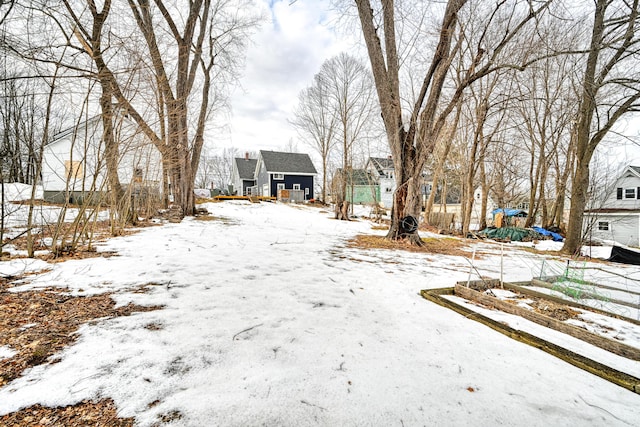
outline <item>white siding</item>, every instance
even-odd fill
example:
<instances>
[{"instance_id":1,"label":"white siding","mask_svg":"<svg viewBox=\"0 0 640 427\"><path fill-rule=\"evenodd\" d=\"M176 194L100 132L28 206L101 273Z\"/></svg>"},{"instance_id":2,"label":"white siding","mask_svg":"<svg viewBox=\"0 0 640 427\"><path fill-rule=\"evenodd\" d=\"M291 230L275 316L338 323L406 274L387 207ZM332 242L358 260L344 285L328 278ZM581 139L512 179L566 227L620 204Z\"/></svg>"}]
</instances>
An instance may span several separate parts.
<instances>
[{"instance_id":1,"label":"white siding","mask_svg":"<svg viewBox=\"0 0 640 427\"><path fill-rule=\"evenodd\" d=\"M62 192L67 190L72 191L106 191L106 169L102 139L102 124L101 120L92 119L74 132L70 132L44 147L42 173L44 191ZM130 120L124 119L120 124L116 125L115 136L119 143L118 175L122 185L128 185L133 181L135 169L139 169L143 173L141 178L145 185L155 187L160 191L162 186L162 176L161 157L157 148L146 139L142 133L137 131L137 126ZM69 162L73 162L82 169L77 179L70 179L66 176Z\"/></svg>"},{"instance_id":2,"label":"white siding","mask_svg":"<svg viewBox=\"0 0 640 427\"><path fill-rule=\"evenodd\" d=\"M393 196L395 189L395 179L390 178L386 178L382 176L379 179L381 204L384 208L391 209L393 205Z\"/></svg>"},{"instance_id":3,"label":"white siding","mask_svg":"<svg viewBox=\"0 0 640 427\"><path fill-rule=\"evenodd\" d=\"M233 187L233 192L234 192L239 196L243 195L242 192L242 182L240 179L239 172L237 168L237 159L234 158L232 163L231 182L231 183Z\"/></svg>"},{"instance_id":4,"label":"white siding","mask_svg":"<svg viewBox=\"0 0 640 427\"><path fill-rule=\"evenodd\" d=\"M640 187L640 178L630 171L626 171L618 180L601 207L617 209L640 209L640 199L638 199L636 194L635 198L625 198L625 190L633 190L637 192L637 188ZM622 200L617 199L617 188L622 188Z\"/></svg>"},{"instance_id":5,"label":"white siding","mask_svg":"<svg viewBox=\"0 0 640 427\"><path fill-rule=\"evenodd\" d=\"M627 246L640 246L639 231L640 233L640 214L636 213L602 213L598 214L585 214L584 224L585 224L586 240L592 239L611 240ZM599 224L601 223L609 229L607 230L600 229Z\"/></svg>"}]
</instances>

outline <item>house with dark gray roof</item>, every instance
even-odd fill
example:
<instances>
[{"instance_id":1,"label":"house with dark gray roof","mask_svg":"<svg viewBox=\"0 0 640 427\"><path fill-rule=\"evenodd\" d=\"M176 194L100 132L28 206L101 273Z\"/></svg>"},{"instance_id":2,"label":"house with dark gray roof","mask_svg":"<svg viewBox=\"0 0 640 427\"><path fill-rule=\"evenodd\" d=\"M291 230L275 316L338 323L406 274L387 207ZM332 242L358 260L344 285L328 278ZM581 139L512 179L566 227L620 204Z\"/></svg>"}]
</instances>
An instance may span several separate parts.
<instances>
[{"instance_id":1,"label":"house with dark gray roof","mask_svg":"<svg viewBox=\"0 0 640 427\"><path fill-rule=\"evenodd\" d=\"M296 197L290 197L291 200L296 201L310 200L314 198L314 190L315 176L317 172L308 154L269 151L261 150L258 157L254 174L256 181L255 188L259 195L264 196L278 197L285 193Z\"/></svg>"},{"instance_id":2,"label":"house with dark gray roof","mask_svg":"<svg viewBox=\"0 0 640 427\"><path fill-rule=\"evenodd\" d=\"M255 174L257 159L251 159L247 152L243 158L234 158L232 169L232 177L231 181L235 195L241 196L252 195L252 188L256 185Z\"/></svg>"}]
</instances>

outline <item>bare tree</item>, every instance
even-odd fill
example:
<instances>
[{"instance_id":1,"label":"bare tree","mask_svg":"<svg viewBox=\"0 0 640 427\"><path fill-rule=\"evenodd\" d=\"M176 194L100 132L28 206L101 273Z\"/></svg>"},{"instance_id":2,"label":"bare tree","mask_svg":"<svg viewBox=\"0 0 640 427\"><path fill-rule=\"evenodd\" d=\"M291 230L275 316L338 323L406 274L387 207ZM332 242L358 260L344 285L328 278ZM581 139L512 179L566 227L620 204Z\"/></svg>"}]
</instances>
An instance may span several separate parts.
<instances>
[{"instance_id":1,"label":"bare tree","mask_svg":"<svg viewBox=\"0 0 640 427\"><path fill-rule=\"evenodd\" d=\"M318 75L328 90L329 97L335 116L337 145L342 149L342 172L349 174L352 167L352 152L355 142L365 136L366 129L372 119L373 107L373 95L371 78L368 70L356 59L344 52L324 62ZM347 180L342 178L336 201L338 205L345 203Z\"/></svg>"},{"instance_id":2,"label":"bare tree","mask_svg":"<svg viewBox=\"0 0 640 427\"><path fill-rule=\"evenodd\" d=\"M462 232L464 236L469 232L473 209L475 188L478 181L478 174L485 161L488 147L495 139L501 128L507 110L504 98L495 92L498 92L499 81L504 78L506 73L495 73L489 78L479 81L477 87L472 87L470 92L473 102L470 106L472 118L473 128L468 146L468 152L462 188L461 218ZM487 215L485 210L480 213L483 218Z\"/></svg>"},{"instance_id":3,"label":"bare tree","mask_svg":"<svg viewBox=\"0 0 640 427\"><path fill-rule=\"evenodd\" d=\"M449 0L445 8L437 42L430 65L425 73L413 105L408 112L403 111L400 77L400 67L402 63L398 48L396 5L393 0L382 0L380 10L373 10L370 0L355 0L367 49L389 144L393 155L397 186L392 214L392 223L387 237L394 239L407 237L412 243L420 245L421 241L416 233L405 234L400 222L404 216L418 217L420 212L420 190L422 170L449 116L466 88L474 82L499 68L503 60L512 66L516 62L523 68L529 59L525 54L522 58L515 57L511 51L508 59L502 56L505 47L513 43L518 35L546 10L550 2L530 3L522 6L516 3L497 2L490 11L484 11L485 25L473 38L468 35L473 44L468 50L470 59L465 73L453 91L444 91L451 63L465 39L461 37L455 37L460 12L467 2L466 0ZM508 25L497 30L501 23Z\"/></svg>"},{"instance_id":4,"label":"bare tree","mask_svg":"<svg viewBox=\"0 0 640 427\"><path fill-rule=\"evenodd\" d=\"M337 121L337 116L330 99L329 90L326 79L317 74L314 78L313 84L301 91L298 97L298 104L294 112L294 117L291 122L305 142L317 151L320 156L322 165L322 179L321 200L326 203L328 170L330 154L335 145L335 137Z\"/></svg>"},{"instance_id":5,"label":"bare tree","mask_svg":"<svg viewBox=\"0 0 640 427\"><path fill-rule=\"evenodd\" d=\"M114 136L114 124L115 114L113 104L112 75L106 64L106 59L103 55L103 49L110 46L103 47L103 31L111 10L111 0L105 0L100 11L94 0L86 0L86 7L90 11L91 20L87 28L68 0L62 0L72 20L74 27L73 33L80 42L83 50L94 63L97 71L96 76L101 89L100 103L103 133L102 138L104 142L108 185L111 205L119 217L134 218L134 214L126 212L129 205L125 200L125 193L118 176L118 142Z\"/></svg>"},{"instance_id":6,"label":"bare tree","mask_svg":"<svg viewBox=\"0 0 640 427\"><path fill-rule=\"evenodd\" d=\"M590 162L597 147L621 117L640 109L640 79L635 71L640 42L639 1L596 0L594 9L592 30L581 88L580 103L573 131L576 147L576 160L571 193L571 207L566 239L563 248L563 252L573 254L579 250L582 239L582 222L589 186Z\"/></svg>"},{"instance_id":7,"label":"bare tree","mask_svg":"<svg viewBox=\"0 0 640 427\"><path fill-rule=\"evenodd\" d=\"M93 0L86 0L92 19L92 25L86 28L80 26L80 15L73 12L74 4L65 2L76 28L74 34L95 63L103 91L102 106L108 117L112 97L116 99L122 110L137 122L140 128L161 152L169 190L173 201L188 215L193 214L194 204L193 188L204 140L204 132L215 102L219 102L221 90L234 76L241 59L240 53L246 42L246 36L259 20L256 16L242 12L238 2L227 0L198 0L184 4L175 4L157 0L128 0L130 16L122 19L133 19L138 33L130 36L129 42L141 51L130 54L141 62L129 68L121 56L106 58L100 48L100 33L109 14L110 1L104 2L99 12ZM134 91L126 84L133 80L151 89L141 97L138 88ZM137 43L140 36L143 43Z\"/></svg>"}]
</instances>

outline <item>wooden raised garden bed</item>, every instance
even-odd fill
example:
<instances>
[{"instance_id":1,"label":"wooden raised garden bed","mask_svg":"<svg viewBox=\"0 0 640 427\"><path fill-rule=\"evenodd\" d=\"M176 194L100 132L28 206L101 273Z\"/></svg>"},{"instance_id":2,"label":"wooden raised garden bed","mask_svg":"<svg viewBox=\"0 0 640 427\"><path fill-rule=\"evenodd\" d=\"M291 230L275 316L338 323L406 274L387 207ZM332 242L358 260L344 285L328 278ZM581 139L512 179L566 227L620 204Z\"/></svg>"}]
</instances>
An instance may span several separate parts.
<instances>
[{"instance_id":1,"label":"wooden raised garden bed","mask_svg":"<svg viewBox=\"0 0 640 427\"><path fill-rule=\"evenodd\" d=\"M618 385L640 394L640 379L583 356L524 331L518 330L474 311L445 297L447 295L454 295L489 308L516 315L541 325L554 329L631 360L640 360L640 349L588 331L583 328L564 322L565 312L570 318L572 307L616 318L636 324L640 322L552 296L531 290L515 284L504 284L504 289L524 296L542 301L544 310L533 310L505 301L486 293L487 289L500 289L499 281L473 281L471 282L459 282L455 287L420 291L424 298L458 312L466 317L484 324L510 337L545 351L580 368L606 379Z\"/></svg>"}]
</instances>

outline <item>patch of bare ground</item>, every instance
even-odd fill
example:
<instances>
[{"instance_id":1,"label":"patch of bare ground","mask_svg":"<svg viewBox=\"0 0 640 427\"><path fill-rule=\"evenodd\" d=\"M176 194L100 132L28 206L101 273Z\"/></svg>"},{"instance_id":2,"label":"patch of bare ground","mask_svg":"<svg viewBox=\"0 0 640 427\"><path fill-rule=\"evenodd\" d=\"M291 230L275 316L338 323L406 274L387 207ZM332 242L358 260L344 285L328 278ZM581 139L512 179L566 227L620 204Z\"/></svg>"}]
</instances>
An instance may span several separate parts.
<instances>
[{"instance_id":1,"label":"patch of bare ground","mask_svg":"<svg viewBox=\"0 0 640 427\"><path fill-rule=\"evenodd\" d=\"M63 407L49 408L38 405L31 406L20 411L0 416L0 425L7 427L32 426L53 427L71 427L82 426L105 427L129 427L134 425L134 418L118 418L114 402L110 398L96 402L86 400L74 405Z\"/></svg>"},{"instance_id":2,"label":"patch of bare ground","mask_svg":"<svg viewBox=\"0 0 640 427\"><path fill-rule=\"evenodd\" d=\"M535 312L560 321L566 321L566 320L579 317L581 313L567 305L559 303L535 296L521 294L511 290L515 294L508 299L502 300L511 304L517 305L520 301L525 300L527 305ZM494 288L490 286L486 286L475 289L480 291Z\"/></svg>"},{"instance_id":3,"label":"patch of bare ground","mask_svg":"<svg viewBox=\"0 0 640 427\"><path fill-rule=\"evenodd\" d=\"M199 215L194 217L194 220L198 221L209 222L209 221L216 222L222 222L222 223L227 225L231 225L235 223L235 221L228 217L212 215L210 214L206 214L204 215Z\"/></svg>"},{"instance_id":4,"label":"patch of bare ground","mask_svg":"<svg viewBox=\"0 0 640 427\"><path fill-rule=\"evenodd\" d=\"M89 223L87 229L83 230L76 224L72 223L53 224L44 226L33 230L34 250L39 251L44 250L49 251L49 254L39 257L47 261L54 259L83 258L106 256L110 256L114 254L113 252L97 252L93 245L97 242L105 241L114 236L111 226L110 221L98 221ZM10 242L18 250L27 251L27 235L22 235ZM50 242L55 238L59 240L71 240L69 236L79 236L78 242L75 246L68 243L56 246L52 248ZM136 234L140 230L128 228L129 229L119 230L117 236ZM141 222L135 226L140 227L155 225L147 222Z\"/></svg>"},{"instance_id":5,"label":"patch of bare ground","mask_svg":"<svg viewBox=\"0 0 640 427\"><path fill-rule=\"evenodd\" d=\"M530 304L534 311L556 319L562 321L563 321L580 316L580 312L574 310L568 306L540 299L536 299Z\"/></svg>"},{"instance_id":6,"label":"patch of bare ground","mask_svg":"<svg viewBox=\"0 0 640 427\"><path fill-rule=\"evenodd\" d=\"M115 308L115 303L110 294L90 296L70 296L65 289L52 288L14 293L7 291L8 286L5 282L0 290L0 346L6 346L17 352L12 357L0 360L0 387L20 376L25 369L51 361L51 357L76 340L75 333L82 324L98 318L127 316L135 312L149 311L161 308L156 306L139 306L131 304Z\"/></svg>"},{"instance_id":7,"label":"patch of bare ground","mask_svg":"<svg viewBox=\"0 0 640 427\"><path fill-rule=\"evenodd\" d=\"M414 252L468 257L470 253L466 244L461 239L447 238L422 238L423 246L415 246L403 240L391 240L382 236L362 235L357 235L356 237L348 241L348 246L353 248L403 250Z\"/></svg>"}]
</instances>

